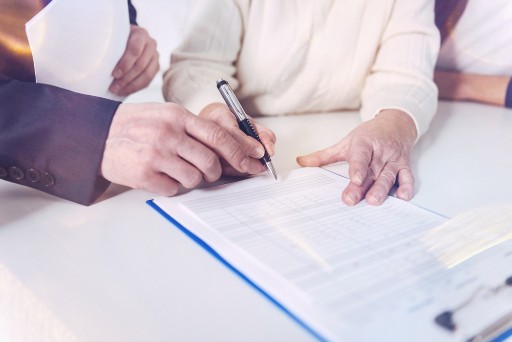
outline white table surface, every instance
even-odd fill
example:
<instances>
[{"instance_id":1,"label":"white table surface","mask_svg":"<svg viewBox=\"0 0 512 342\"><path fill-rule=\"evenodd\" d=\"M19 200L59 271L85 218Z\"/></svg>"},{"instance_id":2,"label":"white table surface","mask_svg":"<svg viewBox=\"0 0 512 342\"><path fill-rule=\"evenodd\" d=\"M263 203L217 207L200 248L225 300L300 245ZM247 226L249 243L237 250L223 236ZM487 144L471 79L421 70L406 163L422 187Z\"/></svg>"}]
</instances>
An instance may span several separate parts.
<instances>
[{"instance_id":1,"label":"white table surface","mask_svg":"<svg viewBox=\"0 0 512 342\"><path fill-rule=\"evenodd\" d=\"M31 189L6 182L0 183L0 341L36 340L169 341L310 341L314 338L280 310L192 241L147 205L145 201L153 197L152 193L112 186L101 201L89 207L81 206ZM512 201L512 110L467 103L442 103L430 130L418 143L413 153L413 167L417 181L417 192L413 203L450 217L483 205ZM274 130L278 138L274 160L275 167L281 175L296 167L295 157L334 143L360 122L356 113L325 114L264 118L258 120ZM154 88L130 98L133 103L144 99L159 100L159 91ZM335 166L336 171L346 172L346 166Z\"/></svg>"}]
</instances>

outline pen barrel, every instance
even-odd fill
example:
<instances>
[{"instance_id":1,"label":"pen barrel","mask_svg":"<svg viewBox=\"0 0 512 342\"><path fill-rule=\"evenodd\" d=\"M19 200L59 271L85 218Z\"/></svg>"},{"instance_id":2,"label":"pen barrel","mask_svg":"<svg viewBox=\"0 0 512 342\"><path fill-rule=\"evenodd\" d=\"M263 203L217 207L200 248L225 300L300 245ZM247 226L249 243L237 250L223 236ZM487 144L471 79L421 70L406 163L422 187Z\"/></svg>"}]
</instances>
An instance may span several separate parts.
<instances>
[{"instance_id":1,"label":"pen barrel","mask_svg":"<svg viewBox=\"0 0 512 342\"><path fill-rule=\"evenodd\" d=\"M239 128L247 135L255 139L260 143L263 145L259 136L257 132L254 128L253 126L248 119L243 119L245 120L239 121ZM259 160L264 164L270 161L270 157L268 153L264 147L265 155Z\"/></svg>"}]
</instances>

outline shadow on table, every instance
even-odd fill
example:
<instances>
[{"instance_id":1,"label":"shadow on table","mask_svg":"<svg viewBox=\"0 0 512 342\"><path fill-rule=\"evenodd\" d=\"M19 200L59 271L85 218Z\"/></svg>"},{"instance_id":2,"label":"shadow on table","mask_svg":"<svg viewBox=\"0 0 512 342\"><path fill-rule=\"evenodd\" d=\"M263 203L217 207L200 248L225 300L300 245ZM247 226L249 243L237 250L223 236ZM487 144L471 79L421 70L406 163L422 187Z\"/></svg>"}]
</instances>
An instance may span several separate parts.
<instances>
[{"instance_id":1,"label":"shadow on table","mask_svg":"<svg viewBox=\"0 0 512 342\"><path fill-rule=\"evenodd\" d=\"M124 186L116 184L111 184L105 193L104 193L93 203L99 203L124 193L131 189L131 188Z\"/></svg>"},{"instance_id":2,"label":"shadow on table","mask_svg":"<svg viewBox=\"0 0 512 342\"><path fill-rule=\"evenodd\" d=\"M36 190L31 188L15 184L6 184L0 190L0 196L1 200L0 209L0 229L5 226L19 220L48 209L54 206L57 212L67 212L74 209L82 208L86 209L88 207L63 199L59 198L41 191ZM123 186L112 184L108 189L92 206L99 204L101 202L110 200L112 198L128 191L130 188Z\"/></svg>"},{"instance_id":3,"label":"shadow on table","mask_svg":"<svg viewBox=\"0 0 512 342\"><path fill-rule=\"evenodd\" d=\"M438 111L431 123L429 129L421 138L414 148L411 157L411 167L415 177L415 192L417 193L421 187L421 180L417 177L419 168L419 161L424 153L433 145L443 131L443 128L452 115L456 110L453 102L440 102L439 105Z\"/></svg>"},{"instance_id":4,"label":"shadow on table","mask_svg":"<svg viewBox=\"0 0 512 342\"><path fill-rule=\"evenodd\" d=\"M34 214L54 204L59 201L59 199L46 193L22 186L14 184L5 189L0 190L1 203L0 210L0 228L21 219L25 218L30 215Z\"/></svg>"}]
</instances>

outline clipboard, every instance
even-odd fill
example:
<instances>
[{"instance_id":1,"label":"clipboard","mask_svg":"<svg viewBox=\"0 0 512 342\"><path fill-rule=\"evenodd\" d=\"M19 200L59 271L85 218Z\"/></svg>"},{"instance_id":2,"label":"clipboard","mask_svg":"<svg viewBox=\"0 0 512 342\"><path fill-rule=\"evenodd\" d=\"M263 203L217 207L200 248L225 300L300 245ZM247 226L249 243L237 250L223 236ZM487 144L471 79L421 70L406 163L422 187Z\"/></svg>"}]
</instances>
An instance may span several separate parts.
<instances>
[{"instance_id":1,"label":"clipboard","mask_svg":"<svg viewBox=\"0 0 512 342\"><path fill-rule=\"evenodd\" d=\"M339 195L347 182L345 178L320 168L306 168L293 171L288 178L277 183L265 177L255 177L232 184L192 191L173 198L157 198L147 202L154 209L283 311L318 340L337 341L353 340L364 341L384 340L447 341L464 341L477 334L460 328L455 333L441 326L435 319L446 310L455 308L479 288L488 288L495 280L508 272L512 259L512 243L507 240L476 253L469 253L468 259L455 265L446 263L455 251L435 244L441 238L458 238L453 232L442 229L448 219L395 198L388 198L382 207L371 207L364 203L353 208L346 208L339 200ZM340 231L345 235L342 242L354 234L353 241L368 241L367 253L363 256L360 251L350 254L329 256L311 244L299 251L296 244L290 248L300 256L306 250L325 257L318 279L293 277L290 270L284 271L265 262L265 255L253 253L243 240L257 228L269 231L273 242L278 243L279 235L288 234L299 226L304 228L303 233L312 234L320 230L324 234ZM233 207L253 208L249 220L232 221L229 216ZM367 296L367 300L327 291L328 286L341 285L341 293L353 284L350 294ZM505 316L501 315L484 324L469 323L480 333ZM337 298L323 298L319 290L316 297L306 290L308 286L314 289L320 288ZM330 218L345 221L345 227L329 227ZM460 310L455 316L458 326L468 326ZM499 313L512 306L498 303L490 305ZM322 277L335 275L342 277L336 281L321 283ZM315 226L305 222L317 210ZM498 334L488 335L494 338L505 336L507 329L500 329ZM277 230L276 222L282 222L284 231ZM390 283L386 271L391 274L396 283ZM373 247L382 249L378 253L369 248L373 240ZM472 307L477 307L482 301L474 299ZM379 273L375 265L388 267ZM375 224L376 218L380 220L378 230ZM260 241L255 237L257 243L266 243L270 240ZM288 237L286 243L297 242ZM350 262L341 256L354 258ZM488 267L489 263L496 267L492 270ZM295 214L288 216L286 210ZM337 256L339 264L333 263ZM307 265L298 265L305 270ZM348 228L350 220L355 222ZM409 247L407 254L402 250ZM466 233L462 227L456 228Z\"/></svg>"},{"instance_id":2,"label":"clipboard","mask_svg":"<svg viewBox=\"0 0 512 342\"><path fill-rule=\"evenodd\" d=\"M489 341L497 342L504 341L512 336L512 276L505 279L502 283L495 286L486 288L482 287L477 289L472 295L457 306L442 312L435 317L435 322L441 327L451 332L456 335L471 336L466 339L468 342ZM472 316L476 314L485 315L486 312L492 312L497 302L508 302L510 308L500 313L498 319L488 320L483 329L473 329L471 324L474 319Z\"/></svg>"}]
</instances>

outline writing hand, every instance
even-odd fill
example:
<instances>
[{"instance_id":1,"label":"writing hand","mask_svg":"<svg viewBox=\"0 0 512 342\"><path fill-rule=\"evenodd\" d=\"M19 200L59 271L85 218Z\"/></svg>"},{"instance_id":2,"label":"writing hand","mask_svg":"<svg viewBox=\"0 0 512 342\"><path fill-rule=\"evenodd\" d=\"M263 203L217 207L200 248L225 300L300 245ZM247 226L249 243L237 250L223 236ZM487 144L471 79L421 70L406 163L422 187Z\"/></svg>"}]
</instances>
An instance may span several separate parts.
<instances>
[{"instance_id":1,"label":"writing hand","mask_svg":"<svg viewBox=\"0 0 512 342\"><path fill-rule=\"evenodd\" d=\"M223 128L213 122L197 117L176 104L170 103L143 103L141 104L121 104L114 116L106 143L101 168L102 177L114 183L147 190L154 193L169 196L178 193L180 184L187 188L195 187L203 180L210 182L217 180L221 176L222 170L220 159L224 160L239 173L247 173L251 166L251 159L244 147Z\"/></svg>"},{"instance_id":2,"label":"writing hand","mask_svg":"<svg viewBox=\"0 0 512 342\"><path fill-rule=\"evenodd\" d=\"M212 103L204 108L200 113L199 116L210 121L214 122L225 129L237 141L248 151L251 158L248 171L245 173L256 174L265 171L265 166L259 160L264 154L264 150L261 144L253 138L246 135L239 127L235 117L226 104L220 103ZM274 155L274 146L276 139L275 134L269 129L259 124L250 118L251 123L258 134L263 145L271 157ZM239 172L228 164L223 163L224 174L231 175L241 175Z\"/></svg>"}]
</instances>

